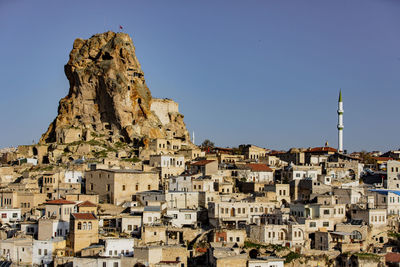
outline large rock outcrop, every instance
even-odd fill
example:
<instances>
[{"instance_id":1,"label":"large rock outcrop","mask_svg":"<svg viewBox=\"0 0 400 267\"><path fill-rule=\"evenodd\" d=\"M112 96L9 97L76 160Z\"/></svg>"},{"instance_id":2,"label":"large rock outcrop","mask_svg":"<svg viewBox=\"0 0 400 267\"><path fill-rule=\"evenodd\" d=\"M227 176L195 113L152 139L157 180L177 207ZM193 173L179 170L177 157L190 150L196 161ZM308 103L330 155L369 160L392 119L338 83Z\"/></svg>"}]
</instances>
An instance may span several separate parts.
<instances>
[{"instance_id":1,"label":"large rock outcrop","mask_svg":"<svg viewBox=\"0 0 400 267\"><path fill-rule=\"evenodd\" d=\"M87 141L94 137L101 137L110 142L122 142L136 145L145 143L151 139L162 138L176 138L190 142L188 133L183 120L183 116L175 109L169 112L170 107L176 102L168 100L166 104L162 105L163 101L153 100L145 81L143 72L135 54L135 49L132 41L128 34L122 33L107 32L100 34L96 34L87 40L75 39L68 63L65 66L65 73L70 83L69 94L60 100L57 116L40 139L40 144L49 143L67 144L78 141ZM157 103L153 109L151 106L153 101ZM160 119L159 115L165 117Z\"/></svg>"}]
</instances>

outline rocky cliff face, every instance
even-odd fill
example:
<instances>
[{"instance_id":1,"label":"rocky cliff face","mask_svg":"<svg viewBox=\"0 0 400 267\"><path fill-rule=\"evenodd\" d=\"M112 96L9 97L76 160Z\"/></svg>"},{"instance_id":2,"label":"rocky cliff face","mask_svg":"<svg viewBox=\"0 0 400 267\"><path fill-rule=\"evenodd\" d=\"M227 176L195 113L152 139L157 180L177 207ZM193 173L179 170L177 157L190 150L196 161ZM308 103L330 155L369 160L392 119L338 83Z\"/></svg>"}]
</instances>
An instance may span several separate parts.
<instances>
[{"instance_id":1,"label":"rocky cliff face","mask_svg":"<svg viewBox=\"0 0 400 267\"><path fill-rule=\"evenodd\" d=\"M94 136L101 136L111 142L122 142L134 144L143 144L150 139L171 137L188 140L189 136L183 121L183 116L174 112L168 124L162 123L154 109L151 108L152 96L145 82L143 71L136 57L133 43L128 34L122 33L107 32L101 34L97 34L86 40L76 39L67 64L65 66L65 72L70 84L69 94L59 101L58 115L41 138L40 143L58 143L65 144L78 141L88 141Z\"/></svg>"}]
</instances>

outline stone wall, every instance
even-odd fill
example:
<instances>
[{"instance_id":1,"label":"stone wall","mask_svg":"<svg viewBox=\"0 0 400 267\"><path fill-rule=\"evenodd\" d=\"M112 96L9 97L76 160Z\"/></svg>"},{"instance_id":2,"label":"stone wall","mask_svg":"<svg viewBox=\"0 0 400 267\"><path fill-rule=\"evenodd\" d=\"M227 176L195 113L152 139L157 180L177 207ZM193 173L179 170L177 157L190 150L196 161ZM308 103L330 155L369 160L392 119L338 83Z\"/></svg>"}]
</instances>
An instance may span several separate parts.
<instances>
[{"instance_id":1,"label":"stone wall","mask_svg":"<svg viewBox=\"0 0 400 267\"><path fill-rule=\"evenodd\" d=\"M162 123L164 125L165 125L171 122L170 119L169 114L172 113L179 113L178 104L172 100L168 99L157 99L153 98L151 102L151 111L153 111L158 117Z\"/></svg>"}]
</instances>

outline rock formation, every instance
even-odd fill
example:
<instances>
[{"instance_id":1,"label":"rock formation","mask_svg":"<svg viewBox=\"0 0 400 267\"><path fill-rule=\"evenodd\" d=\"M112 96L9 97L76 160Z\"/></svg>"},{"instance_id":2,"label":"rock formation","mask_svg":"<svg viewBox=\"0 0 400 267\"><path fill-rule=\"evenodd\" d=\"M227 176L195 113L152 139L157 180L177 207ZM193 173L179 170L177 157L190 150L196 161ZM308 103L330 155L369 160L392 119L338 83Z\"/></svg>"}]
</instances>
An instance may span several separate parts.
<instances>
[{"instance_id":1,"label":"rock formation","mask_svg":"<svg viewBox=\"0 0 400 267\"><path fill-rule=\"evenodd\" d=\"M44 144L51 143L66 144L79 141L88 141L95 137L101 137L111 143L122 142L134 145L145 145L150 139L163 138L176 138L189 142L189 135L183 120L183 116L178 112L176 103L170 100L153 100L145 81L143 72L135 54L135 49L132 41L128 34L122 33L107 32L101 34L97 34L86 40L76 39L67 64L65 66L65 73L69 81L70 86L68 95L60 100L57 116L48 129L42 136L39 143ZM154 108L150 105L156 101Z\"/></svg>"}]
</instances>

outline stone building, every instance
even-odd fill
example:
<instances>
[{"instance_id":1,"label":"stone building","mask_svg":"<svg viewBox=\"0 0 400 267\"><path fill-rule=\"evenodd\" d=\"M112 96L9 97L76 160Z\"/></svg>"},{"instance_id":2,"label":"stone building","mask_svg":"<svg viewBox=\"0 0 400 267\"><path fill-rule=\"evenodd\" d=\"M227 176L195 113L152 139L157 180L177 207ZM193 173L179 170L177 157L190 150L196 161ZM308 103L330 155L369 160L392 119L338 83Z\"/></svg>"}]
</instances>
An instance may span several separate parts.
<instances>
[{"instance_id":1,"label":"stone building","mask_svg":"<svg viewBox=\"0 0 400 267\"><path fill-rule=\"evenodd\" d=\"M274 180L274 172L270 167L265 164L257 164L253 163L251 164L247 164L239 168L237 172L237 177L240 179L246 180L248 182L259 182L272 183Z\"/></svg>"},{"instance_id":2,"label":"stone building","mask_svg":"<svg viewBox=\"0 0 400 267\"><path fill-rule=\"evenodd\" d=\"M164 186L165 183L167 178L174 176L176 176L182 174L185 170L185 161L183 156L177 155L151 155L149 164L154 170L159 172L160 174L161 181Z\"/></svg>"},{"instance_id":3,"label":"stone building","mask_svg":"<svg viewBox=\"0 0 400 267\"><path fill-rule=\"evenodd\" d=\"M216 160L200 160L202 161L197 161L193 163L190 164L190 172L193 173L201 173L205 176L216 174L218 173L218 161Z\"/></svg>"},{"instance_id":4,"label":"stone building","mask_svg":"<svg viewBox=\"0 0 400 267\"><path fill-rule=\"evenodd\" d=\"M98 220L94 214L90 213L72 213L70 223L70 229L67 241L67 249L69 255L75 255L79 254L82 249L94 244L98 243L99 239L98 233L99 227Z\"/></svg>"},{"instance_id":5,"label":"stone building","mask_svg":"<svg viewBox=\"0 0 400 267\"><path fill-rule=\"evenodd\" d=\"M387 179L385 182L385 187L388 189L400 190L400 161L390 160L387 163Z\"/></svg>"},{"instance_id":6,"label":"stone building","mask_svg":"<svg viewBox=\"0 0 400 267\"><path fill-rule=\"evenodd\" d=\"M110 169L106 170L95 170L86 172L85 176L86 180L86 193L93 194L95 193L99 195L99 202L110 203L118 205L126 201L132 201L132 196L139 192L153 190L157 190L159 187L159 177L157 172L146 172L135 170L125 169Z\"/></svg>"},{"instance_id":7,"label":"stone building","mask_svg":"<svg viewBox=\"0 0 400 267\"><path fill-rule=\"evenodd\" d=\"M240 145L239 148L240 149L242 150L242 154L246 157L244 158L253 161L257 161L266 157L267 156L266 149L253 145Z\"/></svg>"}]
</instances>

